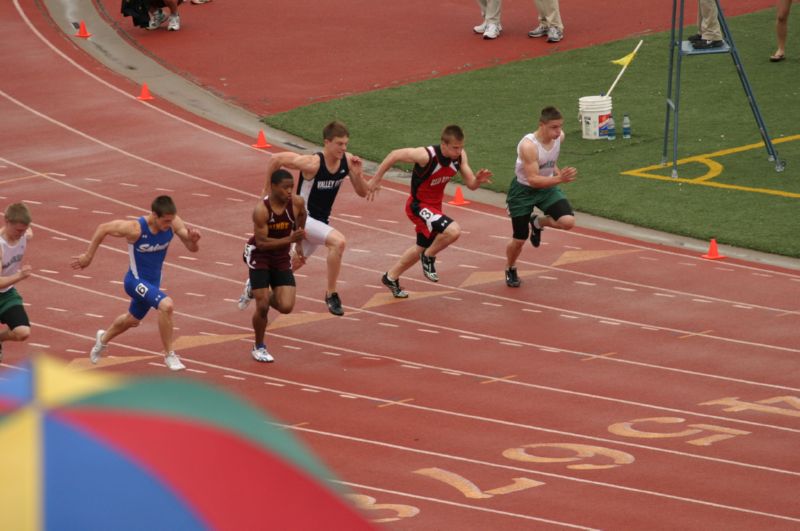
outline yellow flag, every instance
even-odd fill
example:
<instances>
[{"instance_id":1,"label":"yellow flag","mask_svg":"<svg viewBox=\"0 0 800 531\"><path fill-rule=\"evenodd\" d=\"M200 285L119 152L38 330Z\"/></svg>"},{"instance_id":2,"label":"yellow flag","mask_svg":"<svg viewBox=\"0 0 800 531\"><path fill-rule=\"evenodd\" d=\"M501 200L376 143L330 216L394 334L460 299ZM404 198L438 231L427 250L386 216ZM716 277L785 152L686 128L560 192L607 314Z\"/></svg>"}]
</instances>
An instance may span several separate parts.
<instances>
[{"instance_id":1,"label":"yellow flag","mask_svg":"<svg viewBox=\"0 0 800 531\"><path fill-rule=\"evenodd\" d=\"M621 66L627 66L633 59L636 53L635 51L619 59L611 61L613 64L617 64Z\"/></svg>"}]
</instances>

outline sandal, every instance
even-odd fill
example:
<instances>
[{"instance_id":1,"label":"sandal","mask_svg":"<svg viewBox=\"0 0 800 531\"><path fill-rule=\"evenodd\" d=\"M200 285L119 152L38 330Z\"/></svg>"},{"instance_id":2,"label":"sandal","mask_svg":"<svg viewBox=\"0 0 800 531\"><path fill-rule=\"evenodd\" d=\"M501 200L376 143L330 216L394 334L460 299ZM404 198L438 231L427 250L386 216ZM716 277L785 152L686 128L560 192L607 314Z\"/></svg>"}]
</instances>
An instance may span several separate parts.
<instances>
[{"instance_id":1,"label":"sandal","mask_svg":"<svg viewBox=\"0 0 800 531\"><path fill-rule=\"evenodd\" d=\"M785 60L785 54L781 53L777 53L769 57L770 62L779 62Z\"/></svg>"}]
</instances>

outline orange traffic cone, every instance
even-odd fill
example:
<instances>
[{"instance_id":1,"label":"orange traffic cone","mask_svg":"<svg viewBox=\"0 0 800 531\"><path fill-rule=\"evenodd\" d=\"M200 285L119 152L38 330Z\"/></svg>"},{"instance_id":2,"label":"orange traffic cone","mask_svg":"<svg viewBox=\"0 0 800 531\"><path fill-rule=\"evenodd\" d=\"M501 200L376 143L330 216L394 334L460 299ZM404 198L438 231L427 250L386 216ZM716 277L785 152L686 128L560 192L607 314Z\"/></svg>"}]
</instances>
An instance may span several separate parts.
<instances>
[{"instance_id":1,"label":"orange traffic cone","mask_svg":"<svg viewBox=\"0 0 800 531\"><path fill-rule=\"evenodd\" d=\"M252 144L252 147L260 149L266 149L272 147L266 140L263 130L261 130L258 135L256 144Z\"/></svg>"},{"instance_id":2,"label":"orange traffic cone","mask_svg":"<svg viewBox=\"0 0 800 531\"><path fill-rule=\"evenodd\" d=\"M460 206L470 204L470 202L464 199L461 187L459 186L456 190L453 200L449 201L448 204Z\"/></svg>"},{"instance_id":3,"label":"orange traffic cone","mask_svg":"<svg viewBox=\"0 0 800 531\"><path fill-rule=\"evenodd\" d=\"M143 83L142 86L141 91L139 96L137 96L137 99L143 101L148 101L156 99L152 96L146 83Z\"/></svg>"},{"instance_id":4,"label":"orange traffic cone","mask_svg":"<svg viewBox=\"0 0 800 531\"><path fill-rule=\"evenodd\" d=\"M725 256L718 253L717 244L716 240L713 237L710 241L709 249L707 254L702 255L702 258L713 260L726 258Z\"/></svg>"},{"instance_id":5,"label":"orange traffic cone","mask_svg":"<svg viewBox=\"0 0 800 531\"><path fill-rule=\"evenodd\" d=\"M85 23L82 19L79 25L79 29L77 33L74 34L75 37L83 38L87 38L91 37L91 34L87 31Z\"/></svg>"}]
</instances>

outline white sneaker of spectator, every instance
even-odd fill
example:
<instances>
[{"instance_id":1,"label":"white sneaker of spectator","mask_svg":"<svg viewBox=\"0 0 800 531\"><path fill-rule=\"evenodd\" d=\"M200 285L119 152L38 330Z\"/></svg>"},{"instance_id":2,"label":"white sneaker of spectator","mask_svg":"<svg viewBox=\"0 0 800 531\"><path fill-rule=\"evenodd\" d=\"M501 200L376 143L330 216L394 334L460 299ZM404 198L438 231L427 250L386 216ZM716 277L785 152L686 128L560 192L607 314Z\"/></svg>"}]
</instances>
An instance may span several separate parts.
<instances>
[{"instance_id":1,"label":"white sneaker of spectator","mask_svg":"<svg viewBox=\"0 0 800 531\"><path fill-rule=\"evenodd\" d=\"M150 14L149 23L147 29L150 30L155 30L159 28L167 18L163 11L160 9L158 9Z\"/></svg>"},{"instance_id":2,"label":"white sneaker of spectator","mask_svg":"<svg viewBox=\"0 0 800 531\"><path fill-rule=\"evenodd\" d=\"M483 34L483 38L488 40L492 40L497 38L501 34L501 29L499 25L493 24L487 24L486 29Z\"/></svg>"},{"instance_id":3,"label":"white sneaker of spectator","mask_svg":"<svg viewBox=\"0 0 800 531\"><path fill-rule=\"evenodd\" d=\"M563 37L563 32L557 28L553 27L549 27L547 35L547 42L559 42Z\"/></svg>"},{"instance_id":4,"label":"white sneaker of spectator","mask_svg":"<svg viewBox=\"0 0 800 531\"><path fill-rule=\"evenodd\" d=\"M168 31L176 31L180 30L180 15L170 15L167 28Z\"/></svg>"}]
</instances>

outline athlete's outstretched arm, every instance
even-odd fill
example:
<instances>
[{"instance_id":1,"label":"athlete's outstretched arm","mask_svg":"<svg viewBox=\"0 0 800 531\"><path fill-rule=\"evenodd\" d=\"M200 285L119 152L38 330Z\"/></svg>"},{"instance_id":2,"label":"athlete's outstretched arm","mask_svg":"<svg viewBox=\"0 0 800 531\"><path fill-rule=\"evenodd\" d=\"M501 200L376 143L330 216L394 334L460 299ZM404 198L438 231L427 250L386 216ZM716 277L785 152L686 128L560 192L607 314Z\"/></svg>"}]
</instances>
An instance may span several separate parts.
<instances>
[{"instance_id":1,"label":"athlete's outstretched arm","mask_svg":"<svg viewBox=\"0 0 800 531\"><path fill-rule=\"evenodd\" d=\"M423 165L427 164L430 159L430 155L425 147L419 147L415 148L402 148L394 150L388 154L379 166L369 183L369 188L366 196L367 200L373 200L380 187L380 183L385 173L395 164L400 162L415 163L413 164Z\"/></svg>"},{"instance_id":2,"label":"athlete's outstretched arm","mask_svg":"<svg viewBox=\"0 0 800 531\"><path fill-rule=\"evenodd\" d=\"M300 178L312 179L319 169L319 157L312 155L302 155L292 152L280 152L271 156L267 164L267 172L263 190L262 197L268 195L271 184L271 177L274 172L281 168L285 168L298 171L300 172Z\"/></svg>"},{"instance_id":3,"label":"athlete's outstretched arm","mask_svg":"<svg viewBox=\"0 0 800 531\"><path fill-rule=\"evenodd\" d=\"M470 190L474 190L484 183L490 183L493 175L490 170L483 168L476 173L475 174L469 165L466 150L463 150L461 154L461 159L460 172L463 178L465 184Z\"/></svg>"},{"instance_id":4,"label":"athlete's outstretched arm","mask_svg":"<svg viewBox=\"0 0 800 531\"><path fill-rule=\"evenodd\" d=\"M100 224L96 229L88 248L86 252L81 255L72 257L71 265L73 269L84 269L90 265L98 248L106 236L119 237L123 237L132 243L141 235L141 230L137 220L116 220Z\"/></svg>"},{"instance_id":5,"label":"athlete's outstretched arm","mask_svg":"<svg viewBox=\"0 0 800 531\"><path fill-rule=\"evenodd\" d=\"M350 171L349 175L351 183L358 196L362 197L366 197L369 189L367 182L363 174L363 162L360 157L346 153L348 164Z\"/></svg>"},{"instance_id":6,"label":"athlete's outstretched arm","mask_svg":"<svg viewBox=\"0 0 800 531\"><path fill-rule=\"evenodd\" d=\"M193 228L187 227L184 221L176 215L173 221L174 232L180 239L186 248L191 252L197 252L199 249L199 240L201 236L200 232Z\"/></svg>"}]
</instances>

